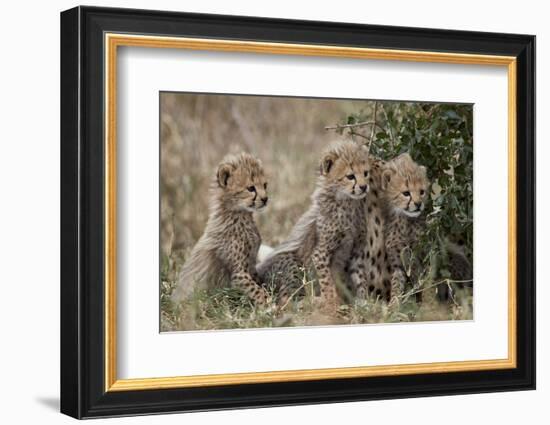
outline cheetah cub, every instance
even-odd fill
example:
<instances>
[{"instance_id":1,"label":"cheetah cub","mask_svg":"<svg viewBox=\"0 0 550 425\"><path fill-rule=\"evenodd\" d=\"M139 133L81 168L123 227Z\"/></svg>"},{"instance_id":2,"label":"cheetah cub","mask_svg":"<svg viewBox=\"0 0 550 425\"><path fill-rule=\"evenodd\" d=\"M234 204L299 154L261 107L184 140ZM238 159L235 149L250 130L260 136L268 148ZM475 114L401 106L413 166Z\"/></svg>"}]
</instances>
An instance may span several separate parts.
<instances>
[{"instance_id":1,"label":"cheetah cub","mask_svg":"<svg viewBox=\"0 0 550 425\"><path fill-rule=\"evenodd\" d=\"M299 220L294 227L288 239L273 251L257 268L263 282L273 285L278 292L280 304L285 305L288 298L303 285L304 274L311 270L319 280L322 306L330 309L337 305L338 297L335 279L342 276L346 285L350 284L356 288L362 284L364 279L364 247L366 236L365 212L369 170L368 150L364 147L351 141L340 141L329 146L323 154L320 163L320 172L310 208Z\"/></svg>"},{"instance_id":2,"label":"cheetah cub","mask_svg":"<svg viewBox=\"0 0 550 425\"><path fill-rule=\"evenodd\" d=\"M255 268L256 260L261 242L261 238L253 218L253 212L260 211L266 206L268 200L266 180L261 162L246 152L236 156L232 155L225 157L218 167L215 180L210 189L211 197L209 218L203 234L193 249L179 276L177 286L172 295L172 301L177 303L187 299L196 288L203 289L229 286L241 289L247 296L258 304L265 304L268 295L260 284Z\"/></svg>"},{"instance_id":3,"label":"cheetah cub","mask_svg":"<svg viewBox=\"0 0 550 425\"><path fill-rule=\"evenodd\" d=\"M425 167L414 162L407 152L386 163L381 179L385 225L384 226L384 235L387 254L387 271L391 276L391 303L399 303L399 297L404 291L406 280L406 275L401 256L404 250L412 247L424 231L426 224L426 217L423 213L430 186ZM472 269L471 264L459 246L447 242L446 246L448 266L452 279L463 281L472 280ZM443 302L449 295L447 284L440 284L437 288L437 297ZM413 265L412 273L416 274L418 265Z\"/></svg>"},{"instance_id":4,"label":"cheetah cub","mask_svg":"<svg viewBox=\"0 0 550 425\"><path fill-rule=\"evenodd\" d=\"M430 184L427 177L426 168L415 163L407 152L387 162L381 178L381 183L383 194L385 222L384 233L387 257L387 266L391 276L391 303L397 303L400 295L404 292L406 281L406 276L401 257L403 250L412 247L421 235L425 227L425 218L423 212Z\"/></svg>"}]
</instances>

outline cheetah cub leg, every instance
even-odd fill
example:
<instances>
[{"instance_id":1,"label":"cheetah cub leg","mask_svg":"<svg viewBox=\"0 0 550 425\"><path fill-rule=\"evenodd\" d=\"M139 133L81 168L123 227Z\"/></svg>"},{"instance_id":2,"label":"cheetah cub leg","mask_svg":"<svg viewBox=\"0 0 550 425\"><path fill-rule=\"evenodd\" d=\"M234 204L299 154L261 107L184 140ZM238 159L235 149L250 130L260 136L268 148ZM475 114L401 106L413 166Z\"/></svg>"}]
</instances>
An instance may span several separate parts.
<instances>
[{"instance_id":1,"label":"cheetah cub leg","mask_svg":"<svg viewBox=\"0 0 550 425\"><path fill-rule=\"evenodd\" d=\"M400 269L393 270L391 281L391 293L390 306L399 306L400 302L400 297L404 292L406 281L404 272Z\"/></svg>"},{"instance_id":2,"label":"cheetah cub leg","mask_svg":"<svg viewBox=\"0 0 550 425\"><path fill-rule=\"evenodd\" d=\"M266 306L268 299L268 295L264 288L257 284L250 273L243 268L235 270L231 277L231 286L242 291L244 293L258 305Z\"/></svg>"},{"instance_id":3,"label":"cheetah cub leg","mask_svg":"<svg viewBox=\"0 0 550 425\"><path fill-rule=\"evenodd\" d=\"M365 242L361 238L354 246L351 257L348 267L349 273L350 278L354 287L354 291L359 295L365 296L364 289L366 285L365 258L364 250L364 246Z\"/></svg>"},{"instance_id":4,"label":"cheetah cub leg","mask_svg":"<svg viewBox=\"0 0 550 425\"><path fill-rule=\"evenodd\" d=\"M235 242L226 252L229 267L231 271L230 283L231 287L239 289L258 305L266 305L268 300L268 295L265 289L259 283L259 278L254 267L250 267L250 261L246 254L247 250L243 248L243 244L239 242Z\"/></svg>"},{"instance_id":5,"label":"cheetah cub leg","mask_svg":"<svg viewBox=\"0 0 550 425\"><path fill-rule=\"evenodd\" d=\"M335 283L333 280L330 268L330 257L324 245L318 245L315 249L312 255L312 262L315 269L320 286L321 295L319 300L320 304L320 308L329 311L335 309L338 303L338 298Z\"/></svg>"},{"instance_id":6,"label":"cheetah cub leg","mask_svg":"<svg viewBox=\"0 0 550 425\"><path fill-rule=\"evenodd\" d=\"M391 240L387 247L388 259L388 266L391 270L391 283L390 301L389 306L400 306L400 296L404 293L406 282L406 277L401 265L402 262L400 253L399 240Z\"/></svg>"},{"instance_id":7,"label":"cheetah cub leg","mask_svg":"<svg viewBox=\"0 0 550 425\"><path fill-rule=\"evenodd\" d=\"M335 285L332 278L330 267L330 258L325 251L317 247L312 256L312 260L318 279L320 286L321 296L324 301L331 302L335 302L337 297Z\"/></svg>"}]
</instances>

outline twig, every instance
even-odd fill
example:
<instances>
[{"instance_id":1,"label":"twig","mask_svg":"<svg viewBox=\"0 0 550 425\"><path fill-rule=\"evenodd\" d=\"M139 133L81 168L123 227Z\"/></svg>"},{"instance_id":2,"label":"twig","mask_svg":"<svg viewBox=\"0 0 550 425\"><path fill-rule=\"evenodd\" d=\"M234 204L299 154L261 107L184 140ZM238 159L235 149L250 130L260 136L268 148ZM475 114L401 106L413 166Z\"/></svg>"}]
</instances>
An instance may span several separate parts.
<instances>
[{"instance_id":1,"label":"twig","mask_svg":"<svg viewBox=\"0 0 550 425\"><path fill-rule=\"evenodd\" d=\"M451 299L455 306L459 306L459 305L456 300L454 296L454 291L449 281L447 280L446 284L447 284L449 290L449 294Z\"/></svg>"},{"instance_id":2,"label":"twig","mask_svg":"<svg viewBox=\"0 0 550 425\"><path fill-rule=\"evenodd\" d=\"M351 136L358 136L363 138L367 140L368 140L370 139L366 136L360 133L354 131L350 129L350 132Z\"/></svg>"},{"instance_id":3,"label":"twig","mask_svg":"<svg viewBox=\"0 0 550 425\"><path fill-rule=\"evenodd\" d=\"M411 296L425 291L429 289L433 288L443 283L449 285L452 283L468 283L473 282L473 279L465 280L457 280L445 279L440 281L436 282L429 286L425 287L421 289L415 290L414 289L410 292L405 294L400 295L401 300L402 299L407 298L407 299Z\"/></svg>"},{"instance_id":4,"label":"twig","mask_svg":"<svg viewBox=\"0 0 550 425\"><path fill-rule=\"evenodd\" d=\"M374 133L374 129L377 127L384 131L384 128L374 120L372 121L368 121L352 124L337 124L333 126L326 126L324 130L330 130L341 131L348 130L351 137L355 142L355 136L361 137L367 141L367 145L370 151L370 145L371 145ZM372 128L370 137L367 136L355 130L356 128L365 127L370 125Z\"/></svg>"},{"instance_id":5,"label":"twig","mask_svg":"<svg viewBox=\"0 0 550 425\"><path fill-rule=\"evenodd\" d=\"M304 279L302 285L295 290L288 298L284 304L279 310L281 311L285 309L295 295L304 288L308 285L310 285L314 282L310 281L306 281L304 277Z\"/></svg>"},{"instance_id":6,"label":"twig","mask_svg":"<svg viewBox=\"0 0 550 425\"><path fill-rule=\"evenodd\" d=\"M376 125L373 125L371 128L371 133L369 141L369 150L370 152L370 147L372 144L374 137ZM374 102L374 106L373 117L372 122L376 123L376 121L378 102L376 101Z\"/></svg>"},{"instance_id":7,"label":"twig","mask_svg":"<svg viewBox=\"0 0 550 425\"><path fill-rule=\"evenodd\" d=\"M395 141L396 143L394 136L391 124L390 124L388 116L386 112L383 103L382 106L382 111L386 120L388 131L389 129L390 136L391 142L392 140L392 145L396 146L395 145Z\"/></svg>"},{"instance_id":8,"label":"twig","mask_svg":"<svg viewBox=\"0 0 550 425\"><path fill-rule=\"evenodd\" d=\"M349 129L371 125L376 126L383 130L384 129L381 125L374 121L364 121L366 122L362 122L353 124L337 124L334 126L327 126L326 125L325 130L338 130Z\"/></svg>"}]
</instances>

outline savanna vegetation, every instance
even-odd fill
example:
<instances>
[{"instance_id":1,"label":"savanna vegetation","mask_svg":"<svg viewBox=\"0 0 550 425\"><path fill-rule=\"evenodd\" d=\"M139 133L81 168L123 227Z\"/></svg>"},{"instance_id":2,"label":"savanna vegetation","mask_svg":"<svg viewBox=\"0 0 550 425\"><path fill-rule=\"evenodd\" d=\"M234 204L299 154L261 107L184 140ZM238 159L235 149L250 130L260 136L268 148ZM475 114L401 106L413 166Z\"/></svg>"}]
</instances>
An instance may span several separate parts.
<instances>
[{"instance_id":1,"label":"savanna vegetation","mask_svg":"<svg viewBox=\"0 0 550 425\"><path fill-rule=\"evenodd\" d=\"M249 96L232 96L161 93L161 265L160 290L161 331L339 324L472 319L472 289L453 282L446 267L448 240L460 244L471 260L473 238L473 173L472 106L468 105L308 99ZM416 247L412 248L409 258L415 257L422 264L418 279L399 305L390 306L379 300L356 300L351 304L341 306L336 316L327 317L318 312L313 301L315 281L304 277L305 297L292 299L282 312L274 307L258 308L236 290L227 288L206 292L197 291L190 301L177 307L169 300L179 271L203 231L208 215L208 191L218 163L225 154L247 151L261 158L268 173L270 203L266 211L256 216L264 244L274 246L283 241L298 218L308 207L318 171L319 152L329 143L338 137L350 137L369 146L372 154L385 160L407 151L419 163L426 166L433 185L428 207L427 231ZM433 296L425 296L423 303L416 303L415 293L432 294L438 285L448 286L451 296L449 302L441 303Z\"/></svg>"}]
</instances>

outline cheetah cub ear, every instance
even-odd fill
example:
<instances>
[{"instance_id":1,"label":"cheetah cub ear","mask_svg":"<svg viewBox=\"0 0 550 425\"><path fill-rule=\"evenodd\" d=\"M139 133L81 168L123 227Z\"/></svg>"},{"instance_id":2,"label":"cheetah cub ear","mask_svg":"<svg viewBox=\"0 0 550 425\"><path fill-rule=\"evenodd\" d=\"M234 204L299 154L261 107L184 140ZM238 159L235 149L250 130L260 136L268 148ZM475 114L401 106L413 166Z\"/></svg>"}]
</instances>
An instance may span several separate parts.
<instances>
[{"instance_id":1,"label":"cheetah cub ear","mask_svg":"<svg viewBox=\"0 0 550 425\"><path fill-rule=\"evenodd\" d=\"M232 164L228 163L223 163L219 165L217 172L217 179L219 186L223 188L227 187L228 184L228 180L231 176L234 170L234 166Z\"/></svg>"},{"instance_id":2,"label":"cheetah cub ear","mask_svg":"<svg viewBox=\"0 0 550 425\"><path fill-rule=\"evenodd\" d=\"M328 175L331 169L338 157L336 153L334 152L327 152L323 157L321 161L320 168L321 175Z\"/></svg>"},{"instance_id":3,"label":"cheetah cub ear","mask_svg":"<svg viewBox=\"0 0 550 425\"><path fill-rule=\"evenodd\" d=\"M427 178L427 170L425 166L420 166L419 168L421 173L422 173L425 178Z\"/></svg>"},{"instance_id":4,"label":"cheetah cub ear","mask_svg":"<svg viewBox=\"0 0 550 425\"><path fill-rule=\"evenodd\" d=\"M383 190L386 190L390 182L394 175L394 171L391 169L387 168L382 172L381 181L381 186Z\"/></svg>"}]
</instances>

